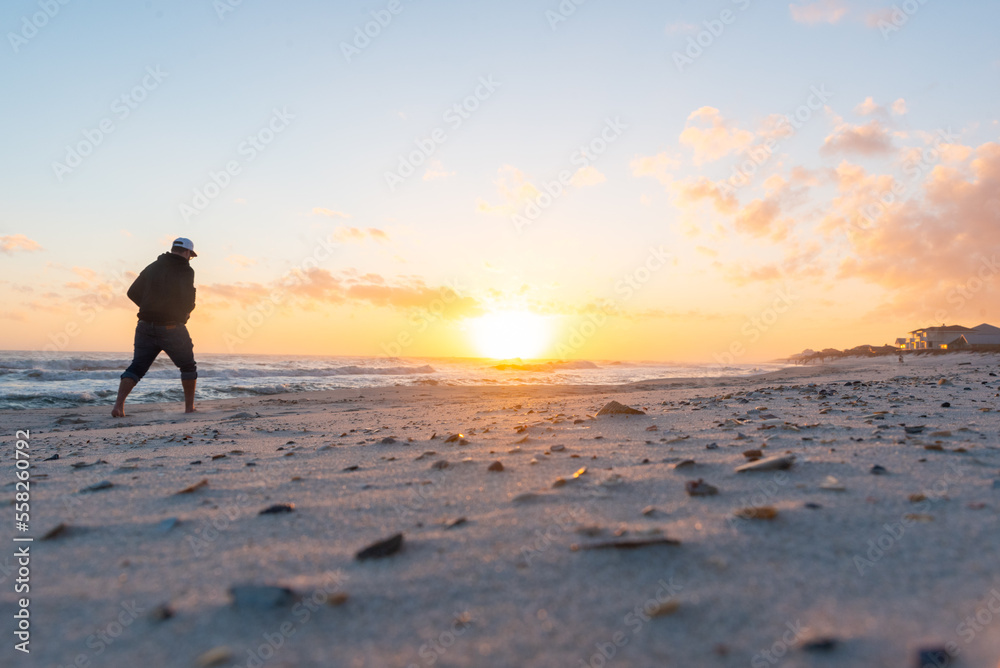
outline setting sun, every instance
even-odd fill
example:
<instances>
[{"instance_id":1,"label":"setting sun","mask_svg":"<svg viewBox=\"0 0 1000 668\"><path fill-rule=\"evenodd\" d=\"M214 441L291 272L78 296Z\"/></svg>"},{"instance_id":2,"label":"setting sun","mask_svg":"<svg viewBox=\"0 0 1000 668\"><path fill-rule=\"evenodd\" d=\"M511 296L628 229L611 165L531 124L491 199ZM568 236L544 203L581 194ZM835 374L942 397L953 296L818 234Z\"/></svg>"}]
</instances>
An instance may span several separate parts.
<instances>
[{"instance_id":1,"label":"setting sun","mask_svg":"<svg viewBox=\"0 0 1000 668\"><path fill-rule=\"evenodd\" d=\"M520 358L524 359L537 358L546 350L552 335L551 324L548 318L524 311L505 311L492 313L470 320L470 326L474 344L483 356L498 359Z\"/></svg>"}]
</instances>

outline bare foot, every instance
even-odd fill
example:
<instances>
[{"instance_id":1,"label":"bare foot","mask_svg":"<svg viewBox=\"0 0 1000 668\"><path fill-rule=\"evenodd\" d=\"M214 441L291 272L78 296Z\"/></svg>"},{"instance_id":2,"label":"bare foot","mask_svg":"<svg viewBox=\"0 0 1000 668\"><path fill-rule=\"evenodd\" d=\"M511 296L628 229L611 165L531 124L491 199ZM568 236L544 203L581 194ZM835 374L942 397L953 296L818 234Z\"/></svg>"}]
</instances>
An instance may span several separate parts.
<instances>
[{"instance_id":1,"label":"bare foot","mask_svg":"<svg viewBox=\"0 0 1000 668\"><path fill-rule=\"evenodd\" d=\"M125 417L124 406L120 406L116 404L113 408L112 413L112 417Z\"/></svg>"},{"instance_id":2,"label":"bare foot","mask_svg":"<svg viewBox=\"0 0 1000 668\"><path fill-rule=\"evenodd\" d=\"M198 412L197 409L193 408L187 408L185 409L185 413L191 413Z\"/></svg>"}]
</instances>

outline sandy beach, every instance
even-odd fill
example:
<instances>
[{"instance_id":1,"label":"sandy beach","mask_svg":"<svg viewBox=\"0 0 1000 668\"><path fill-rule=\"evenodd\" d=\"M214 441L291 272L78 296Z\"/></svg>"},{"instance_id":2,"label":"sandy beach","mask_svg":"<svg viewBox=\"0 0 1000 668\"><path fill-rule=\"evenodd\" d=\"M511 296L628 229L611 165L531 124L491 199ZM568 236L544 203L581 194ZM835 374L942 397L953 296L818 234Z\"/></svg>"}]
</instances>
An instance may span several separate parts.
<instances>
[{"instance_id":1,"label":"sandy beach","mask_svg":"<svg viewBox=\"0 0 1000 668\"><path fill-rule=\"evenodd\" d=\"M179 404L134 404L125 419L111 419L109 406L0 412L7 438L1 461L11 528L14 516L15 430L30 430L30 583L31 655L4 648L4 665L63 666L648 666L921 666L920 650L948 650L947 665L995 668L1000 660L1000 417L1000 357L961 354L925 357L858 359L743 378L653 381L624 386L506 387L394 387L201 402L197 414L184 415ZM19 598L13 592L16 543L9 542L0 559L6 644ZM612 400L645 414L596 416ZM361 550L400 533L402 539L361 556Z\"/></svg>"}]
</instances>

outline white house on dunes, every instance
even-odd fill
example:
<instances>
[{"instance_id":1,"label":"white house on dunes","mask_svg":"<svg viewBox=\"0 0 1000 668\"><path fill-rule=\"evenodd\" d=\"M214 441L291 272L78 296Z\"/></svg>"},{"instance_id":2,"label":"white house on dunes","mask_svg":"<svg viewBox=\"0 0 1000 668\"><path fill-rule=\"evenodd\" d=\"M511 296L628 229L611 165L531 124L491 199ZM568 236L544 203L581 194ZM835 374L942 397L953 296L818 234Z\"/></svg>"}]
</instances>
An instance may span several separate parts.
<instances>
[{"instance_id":1,"label":"white house on dunes","mask_svg":"<svg viewBox=\"0 0 1000 668\"><path fill-rule=\"evenodd\" d=\"M903 350L933 350L974 349L978 347L991 346L1000 346L1000 328L985 323L971 328L956 325L924 328L909 332L907 338L898 338L895 343Z\"/></svg>"}]
</instances>

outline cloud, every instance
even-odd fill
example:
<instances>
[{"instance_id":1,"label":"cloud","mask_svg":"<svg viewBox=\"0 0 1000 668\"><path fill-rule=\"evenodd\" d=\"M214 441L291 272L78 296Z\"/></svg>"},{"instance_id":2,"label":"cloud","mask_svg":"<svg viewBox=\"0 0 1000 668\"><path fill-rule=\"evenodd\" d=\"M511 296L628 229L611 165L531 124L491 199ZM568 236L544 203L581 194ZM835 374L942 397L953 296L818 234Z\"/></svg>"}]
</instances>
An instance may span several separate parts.
<instances>
[{"instance_id":1,"label":"cloud","mask_svg":"<svg viewBox=\"0 0 1000 668\"><path fill-rule=\"evenodd\" d=\"M969 319L980 320L976 307L996 311L997 288L1000 284L1000 264L996 263L1000 241L1000 143L986 143L975 149L963 169L939 165L928 174L920 194L882 210L867 228L847 236L853 253L840 264L840 278L860 278L889 290L890 296L885 306L894 312L911 316L919 314L936 322ZM857 167L847 180L855 193L869 189L870 177Z\"/></svg>"},{"instance_id":2,"label":"cloud","mask_svg":"<svg viewBox=\"0 0 1000 668\"><path fill-rule=\"evenodd\" d=\"M23 251L24 252L33 252L42 250L42 247L35 241L22 234L0 236L0 252L7 254Z\"/></svg>"},{"instance_id":3,"label":"cloud","mask_svg":"<svg viewBox=\"0 0 1000 668\"><path fill-rule=\"evenodd\" d=\"M676 182L672 188L677 198L677 204L683 206L695 204L703 200L708 200L718 212L725 214L733 214L738 208L739 202L732 192L723 187L726 184L720 184L702 176L695 178L690 178Z\"/></svg>"},{"instance_id":4,"label":"cloud","mask_svg":"<svg viewBox=\"0 0 1000 668\"><path fill-rule=\"evenodd\" d=\"M438 160L434 160L429 163L427 170L423 176L423 181L430 181L434 180L445 179L456 174L456 172L448 172L444 167L442 162Z\"/></svg>"},{"instance_id":5,"label":"cloud","mask_svg":"<svg viewBox=\"0 0 1000 668\"><path fill-rule=\"evenodd\" d=\"M899 115L903 115L907 114L908 110L906 101L902 98L898 98L892 105L891 108L894 114Z\"/></svg>"},{"instance_id":6,"label":"cloud","mask_svg":"<svg viewBox=\"0 0 1000 668\"><path fill-rule=\"evenodd\" d=\"M793 20L799 23L811 25L822 23L836 24L848 14L849 8L844 0L817 0L801 4L790 4L789 7Z\"/></svg>"},{"instance_id":7,"label":"cloud","mask_svg":"<svg viewBox=\"0 0 1000 668\"><path fill-rule=\"evenodd\" d=\"M577 171L572 177L571 182L574 187L581 188L597 185L607 180L604 174L592 166L587 166Z\"/></svg>"},{"instance_id":8,"label":"cloud","mask_svg":"<svg viewBox=\"0 0 1000 668\"><path fill-rule=\"evenodd\" d=\"M893 145L889 133L879 120L875 119L864 125L852 125L840 119L833 133L826 138L820 152L827 155L853 153L868 156L887 154L893 151Z\"/></svg>"},{"instance_id":9,"label":"cloud","mask_svg":"<svg viewBox=\"0 0 1000 668\"><path fill-rule=\"evenodd\" d=\"M212 284L199 287L199 296L203 295L218 305L235 305L243 307L258 303L276 293L283 295L282 306L293 302L297 307L312 310L331 305L365 305L403 310L420 309L438 311L444 309L443 318L455 318L479 314L481 310L479 302L470 296L462 295L448 286L429 286L419 277L399 277L391 281L376 273L361 274L353 270L347 270L334 274L324 269L314 268L307 271L290 272L269 284L253 283Z\"/></svg>"},{"instance_id":10,"label":"cloud","mask_svg":"<svg viewBox=\"0 0 1000 668\"><path fill-rule=\"evenodd\" d=\"M341 218L348 219L352 217L352 216L346 213L326 208L316 207L312 209L312 213L316 215L322 215L333 218Z\"/></svg>"},{"instance_id":11,"label":"cloud","mask_svg":"<svg viewBox=\"0 0 1000 668\"><path fill-rule=\"evenodd\" d=\"M503 165L498 171L498 175L494 183L504 203L494 205L481 198L477 200L477 211L482 213L501 214L512 214L519 211L530 202L534 201L541 192L528 179L522 171L510 165Z\"/></svg>"},{"instance_id":12,"label":"cloud","mask_svg":"<svg viewBox=\"0 0 1000 668\"><path fill-rule=\"evenodd\" d=\"M699 26L695 24L682 21L679 21L668 24L665 29L667 34L693 34L699 31Z\"/></svg>"},{"instance_id":13,"label":"cloud","mask_svg":"<svg viewBox=\"0 0 1000 668\"><path fill-rule=\"evenodd\" d=\"M232 255L226 258L226 261L235 266L241 268L249 267L257 264L257 260L252 259L242 255Z\"/></svg>"},{"instance_id":14,"label":"cloud","mask_svg":"<svg viewBox=\"0 0 1000 668\"><path fill-rule=\"evenodd\" d=\"M365 241L370 240L380 243L386 243L390 241L389 235L385 232L376 228L367 228L365 229L340 227L333 231L332 236L336 242L343 243L361 243Z\"/></svg>"},{"instance_id":15,"label":"cloud","mask_svg":"<svg viewBox=\"0 0 1000 668\"><path fill-rule=\"evenodd\" d=\"M730 122L723 118L718 109L706 106L702 107L690 114L687 125L680 135L680 143L690 147L694 153L694 162L698 165L718 160L732 153L741 151L754 141L754 133L732 127Z\"/></svg>"},{"instance_id":16,"label":"cloud","mask_svg":"<svg viewBox=\"0 0 1000 668\"><path fill-rule=\"evenodd\" d=\"M673 173L680 168L681 164L680 160L670 156L665 152L661 152L653 156L637 156L631 161L630 166L635 177L651 176L657 179L664 185L669 185L673 180Z\"/></svg>"}]
</instances>

